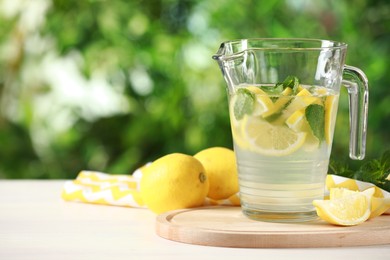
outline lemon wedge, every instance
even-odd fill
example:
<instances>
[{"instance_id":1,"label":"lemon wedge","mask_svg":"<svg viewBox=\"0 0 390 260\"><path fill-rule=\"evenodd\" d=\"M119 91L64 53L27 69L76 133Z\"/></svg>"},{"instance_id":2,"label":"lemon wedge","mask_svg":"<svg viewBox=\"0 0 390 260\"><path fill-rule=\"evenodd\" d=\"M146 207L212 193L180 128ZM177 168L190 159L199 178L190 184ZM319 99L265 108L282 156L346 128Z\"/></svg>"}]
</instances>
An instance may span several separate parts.
<instances>
[{"instance_id":1,"label":"lemon wedge","mask_svg":"<svg viewBox=\"0 0 390 260\"><path fill-rule=\"evenodd\" d=\"M266 121L259 118L253 117L244 117L241 131L242 135L245 139L249 145L249 149L253 151L264 155L273 156L282 156L290 154L296 151L303 145L305 141L306 133L301 132L297 133L286 126L278 125L273 125Z\"/></svg>"},{"instance_id":2,"label":"lemon wedge","mask_svg":"<svg viewBox=\"0 0 390 260\"><path fill-rule=\"evenodd\" d=\"M375 191L373 187L363 192L353 191L347 189L339 188L332 188L330 191L330 200L314 200L313 204L316 208L317 213L320 218L332 224L336 225L347 226L351 226L360 224L364 222L370 217L371 211L371 199Z\"/></svg>"},{"instance_id":3,"label":"lemon wedge","mask_svg":"<svg viewBox=\"0 0 390 260\"><path fill-rule=\"evenodd\" d=\"M390 209L390 198L377 197L373 196L371 202L371 210L370 219L381 215L385 212Z\"/></svg>"}]
</instances>

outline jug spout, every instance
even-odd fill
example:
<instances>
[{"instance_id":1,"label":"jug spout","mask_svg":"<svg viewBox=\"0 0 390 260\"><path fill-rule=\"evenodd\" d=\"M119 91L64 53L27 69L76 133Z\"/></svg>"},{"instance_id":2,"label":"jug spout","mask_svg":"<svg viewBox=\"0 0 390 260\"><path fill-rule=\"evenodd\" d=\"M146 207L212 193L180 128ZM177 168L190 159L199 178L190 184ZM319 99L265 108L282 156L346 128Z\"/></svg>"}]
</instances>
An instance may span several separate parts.
<instances>
[{"instance_id":1,"label":"jug spout","mask_svg":"<svg viewBox=\"0 0 390 260\"><path fill-rule=\"evenodd\" d=\"M216 54L211 57L218 62L220 64L222 64L224 62L234 60L238 58L241 58L244 54L245 50L247 50L246 48L238 50L234 50L233 45L230 43L225 43L225 42L221 44Z\"/></svg>"},{"instance_id":2,"label":"jug spout","mask_svg":"<svg viewBox=\"0 0 390 260\"><path fill-rule=\"evenodd\" d=\"M224 44L222 43L219 48L216 54L215 54L211 57L218 62L220 62L222 59L223 54L224 56Z\"/></svg>"},{"instance_id":3,"label":"jug spout","mask_svg":"<svg viewBox=\"0 0 390 260\"><path fill-rule=\"evenodd\" d=\"M219 48L216 54L211 57L217 62L222 73L224 79L227 85L228 89L232 90L236 80L232 79L235 77L233 70L234 70L234 60L243 55L235 54L230 53L232 52L227 51L228 46L230 46L225 43L222 43Z\"/></svg>"},{"instance_id":4,"label":"jug spout","mask_svg":"<svg viewBox=\"0 0 390 260\"><path fill-rule=\"evenodd\" d=\"M233 87L245 82L248 83L255 83L255 79L253 77L256 70L257 65L256 58L254 54L252 49L247 48L245 44L241 44L237 48L237 42L223 42L220 46L216 54L211 57L218 63L220 68L229 90L233 90Z\"/></svg>"}]
</instances>

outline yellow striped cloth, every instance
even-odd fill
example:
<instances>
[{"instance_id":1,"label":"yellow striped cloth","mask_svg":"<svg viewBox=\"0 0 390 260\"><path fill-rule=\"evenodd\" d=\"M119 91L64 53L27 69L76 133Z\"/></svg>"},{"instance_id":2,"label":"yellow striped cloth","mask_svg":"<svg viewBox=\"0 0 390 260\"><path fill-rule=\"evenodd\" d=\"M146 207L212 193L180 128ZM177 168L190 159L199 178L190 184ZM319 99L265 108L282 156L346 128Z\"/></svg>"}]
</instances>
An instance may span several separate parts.
<instances>
[{"instance_id":1,"label":"yellow striped cloth","mask_svg":"<svg viewBox=\"0 0 390 260\"><path fill-rule=\"evenodd\" d=\"M139 183L142 177L142 172L139 168L131 175L115 175L92 171L81 171L74 181L66 181L62 190L62 198L67 201L72 201L108 205L134 207L139 208L146 208L139 192ZM375 187L375 192L374 196L390 198L390 193L369 183L334 175L327 175L326 182L326 189L325 196L326 198L331 187L342 187L354 190L362 191L371 187ZM204 205L225 205L240 206L239 194L235 194L228 198L223 200L213 200L209 198L205 199ZM390 214L390 210L386 210L386 214Z\"/></svg>"}]
</instances>

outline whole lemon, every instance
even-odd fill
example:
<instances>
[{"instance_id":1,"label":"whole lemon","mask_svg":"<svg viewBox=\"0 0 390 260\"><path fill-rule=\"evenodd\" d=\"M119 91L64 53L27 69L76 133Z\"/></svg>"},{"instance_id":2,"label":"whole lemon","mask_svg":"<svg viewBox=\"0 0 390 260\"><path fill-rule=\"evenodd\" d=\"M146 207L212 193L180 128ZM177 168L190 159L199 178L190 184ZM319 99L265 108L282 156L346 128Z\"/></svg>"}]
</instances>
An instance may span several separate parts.
<instances>
[{"instance_id":1,"label":"whole lemon","mask_svg":"<svg viewBox=\"0 0 390 260\"><path fill-rule=\"evenodd\" d=\"M238 183L238 178L235 154L231 149L220 147L213 147L201 151L197 153L194 157L198 159L203 165L205 169L210 182L209 189L207 196L212 199L217 200L224 199L228 198L238 192L239 188Z\"/></svg>"},{"instance_id":2,"label":"whole lemon","mask_svg":"<svg viewBox=\"0 0 390 260\"><path fill-rule=\"evenodd\" d=\"M164 156L153 162L143 170L143 175L140 182L140 190L143 201L149 209L156 213L161 213L172 210L195 207L203 205L205 199L209 188L209 184L204 167L198 160L191 156L179 153L172 153Z\"/></svg>"}]
</instances>

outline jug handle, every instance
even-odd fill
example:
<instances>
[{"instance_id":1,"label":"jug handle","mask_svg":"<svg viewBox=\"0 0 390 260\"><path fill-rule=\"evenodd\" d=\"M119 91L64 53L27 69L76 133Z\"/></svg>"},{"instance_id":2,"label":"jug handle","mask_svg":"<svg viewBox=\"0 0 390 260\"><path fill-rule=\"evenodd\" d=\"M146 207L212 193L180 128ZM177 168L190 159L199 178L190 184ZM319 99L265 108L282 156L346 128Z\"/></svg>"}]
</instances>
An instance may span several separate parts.
<instances>
[{"instance_id":1,"label":"jug handle","mask_svg":"<svg viewBox=\"0 0 390 260\"><path fill-rule=\"evenodd\" d=\"M368 117L368 93L368 80L364 72L357 68L352 66L345 65L343 72L343 85L347 88L349 97L349 115L350 131L349 154L350 158L356 160L360 160L364 159L365 155L366 143L367 125Z\"/></svg>"}]
</instances>

